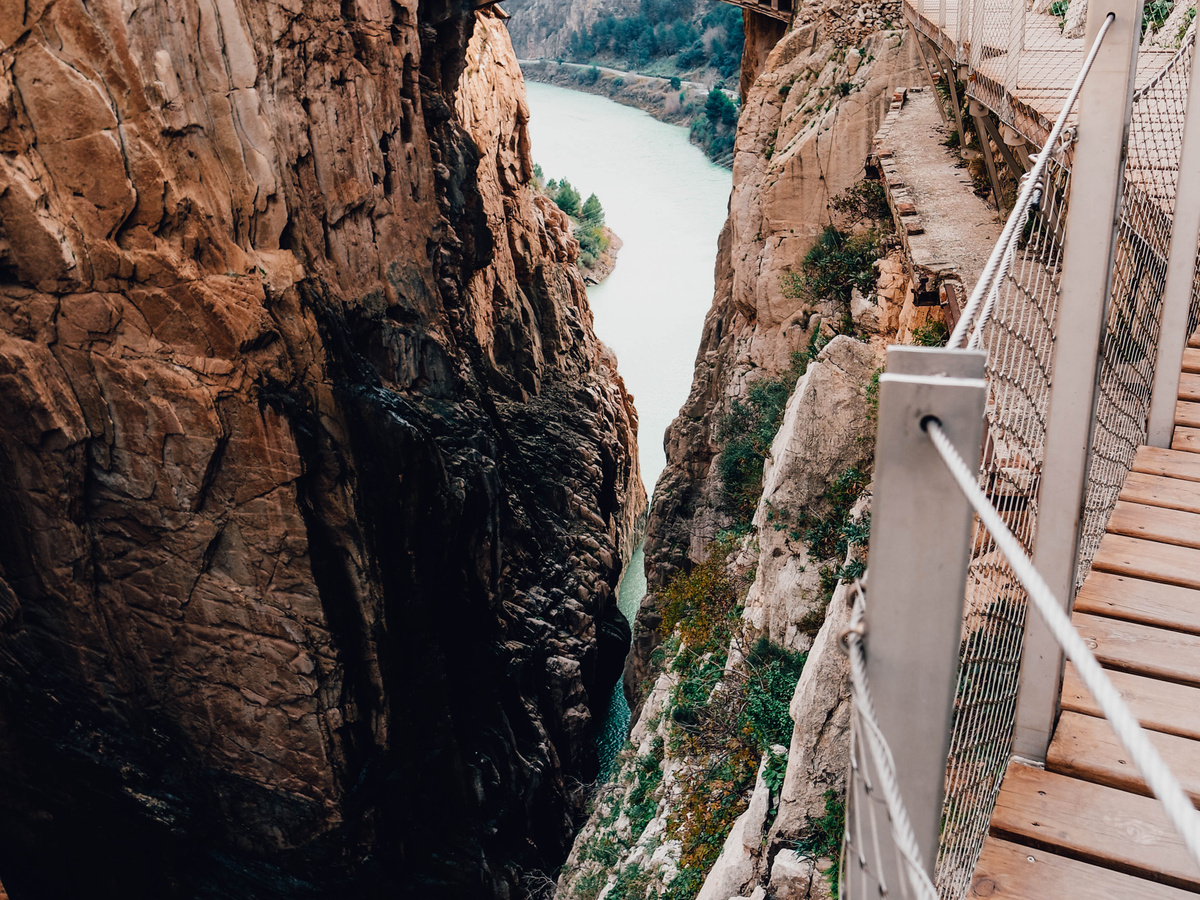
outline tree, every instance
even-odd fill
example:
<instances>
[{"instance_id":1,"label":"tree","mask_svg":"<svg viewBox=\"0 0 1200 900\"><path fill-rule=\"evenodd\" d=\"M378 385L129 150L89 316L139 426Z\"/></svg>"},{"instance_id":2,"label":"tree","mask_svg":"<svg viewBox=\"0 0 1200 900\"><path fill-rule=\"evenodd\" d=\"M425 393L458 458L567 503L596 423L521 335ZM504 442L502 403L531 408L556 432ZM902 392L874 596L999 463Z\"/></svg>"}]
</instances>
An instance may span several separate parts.
<instances>
[{"instance_id":1,"label":"tree","mask_svg":"<svg viewBox=\"0 0 1200 900\"><path fill-rule=\"evenodd\" d=\"M738 108L721 89L714 87L710 92L706 100L705 109L706 116L711 124L715 127L722 126L730 127L737 124L738 116Z\"/></svg>"},{"instance_id":2,"label":"tree","mask_svg":"<svg viewBox=\"0 0 1200 900\"><path fill-rule=\"evenodd\" d=\"M552 198L562 211L573 217L578 217L580 213L580 196L577 190L564 178L558 183L557 188L552 194Z\"/></svg>"},{"instance_id":3,"label":"tree","mask_svg":"<svg viewBox=\"0 0 1200 900\"><path fill-rule=\"evenodd\" d=\"M605 219L605 215L600 202L596 194L592 193L584 203L579 217L581 222L594 225L602 225Z\"/></svg>"}]
</instances>

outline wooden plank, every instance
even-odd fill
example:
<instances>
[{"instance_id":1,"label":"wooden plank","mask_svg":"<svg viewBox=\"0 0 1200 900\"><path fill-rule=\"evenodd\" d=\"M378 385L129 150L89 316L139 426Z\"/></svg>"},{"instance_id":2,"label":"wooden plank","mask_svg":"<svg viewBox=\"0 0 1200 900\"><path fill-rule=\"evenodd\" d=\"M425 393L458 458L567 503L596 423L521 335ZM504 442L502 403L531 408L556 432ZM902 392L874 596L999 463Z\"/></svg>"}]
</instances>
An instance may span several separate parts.
<instances>
[{"instance_id":1,"label":"wooden plank","mask_svg":"<svg viewBox=\"0 0 1200 900\"><path fill-rule=\"evenodd\" d=\"M1200 482L1200 460L1194 452L1145 446L1137 448L1132 468L1133 471L1150 475ZM1195 436L1200 439L1200 432ZM1195 449L1200 449L1199 443Z\"/></svg>"},{"instance_id":2,"label":"wooden plank","mask_svg":"<svg viewBox=\"0 0 1200 900\"><path fill-rule=\"evenodd\" d=\"M1178 399L1189 401L1200 401L1200 375L1186 372L1182 372L1180 376Z\"/></svg>"},{"instance_id":3,"label":"wooden plank","mask_svg":"<svg viewBox=\"0 0 1200 900\"><path fill-rule=\"evenodd\" d=\"M1145 728L1164 733L1200 740L1200 689L1193 687L1114 670L1106 670L1107 675L1133 713ZM1068 662L1065 667L1062 694L1062 710L1093 716L1101 716L1100 710L1082 682L1074 665Z\"/></svg>"},{"instance_id":4,"label":"wooden plank","mask_svg":"<svg viewBox=\"0 0 1200 900\"><path fill-rule=\"evenodd\" d=\"M1200 588L1200 550L1133 538L1116 534L1106 534L1102 539L1093 562L1092 569L1193 588Z\"/></svg>"},{"instance_id":5,"label":"wooden plank","mask_svg":"<svg viewBox=\"0 0 1200 900\"><path fill-rule=\"evenodd\" d=\"M991 834L1085 861L1181 888L1200 891L1200 866L1190 857L1179 836L1167 820L1157 800L1014 763L1008 769L992 818ZM1063 896L1086 897L1073 891Z\"/></svg>"},{"instance_id":6,"label":"wooden plank","mask_svg":"<svg viewBox=\"0 0 1200 900\"><path fill-rule=\"evenodd\" d=\"M1189 336L1187 344L1187 348L1200 348L1200 331L1199 331Z\"/></svg>"},{"instance_id":7,"label":"wooden plank","mask_svg":"<svg viewBox=\"0 0 1200 900\"><path fill-rule=\"evenodd\" d=\"M1099 900L1195 900L1196 894L1055 854L1048 851L1019 845L990 835L986 840L973 877L970 898L997 900L1053 900L1067 898Z\"/></svg>"},{"instance_id":8,"label":"wooden plank","mask_svg":"<svg viewBox=\"0 0 1200 900\"><path fill-rule=\"evenodd\" d=\"M1134 471L1129 473L1119 495L1119 499L1147 505L1200 513L1200 483L1180 479L1159 476Z\"/></svg>"},{"instance_id":9,"label":"wooden plank","mask_svg":"<svg viewBox=\"0 0 1200 900\"><path fill-rule=\"evenodd\" d=\"M1200 514L1159 507L1150 506L1119 500L1114 506L1107 528L1109 533L1117 534L1186 547L1200 548Z\"/></svg>"},{"instance_id":10,"label":"wooden plank","mask_svg":"<svg viewBox=\"0 0 1200 900\"><path fill-rule=\"evenodd\" d=\"M1097 616L1075 613L1072 618L1073 623L1103 665L1125 671L1184 684L1200 685L1200 636L1193 635Z\"/></svg>"},{"instance_id":11,"label":"wooden plank","mask_svg":"<svg viewBox=\"0 0 1200 900\"><path fill-rule=\"evenodd\" d=\"M1062 712L1047 755L1046 766L1050 771L1146 796L1153 795L1106 719L1069 712ZM1200 744L1189 738L1147 731L1152 743L1193 801L1200 800Z\"/></svg>"},{"instance_id":12,"label":"wooden plank","mask_svg":"<svg viewBox=\"0 0 1200 900\"><path fill-rule=\"evenodd\" d=\"M1175 420L1177 425L1182 425L1190 427L1196 427L1200 426L1200 403L1179 400L1176 405L1176 413Z\"/></svg>"},{"instance_id":13,"label":"wooden plank","mask_svg":"<svg viewBox=\"0 0 1200 900\"><path fill-rule=\"evenodd\" d=\"M1175 450L1195 453L1200 451L1200 429L1189 428L1177 425L1174 430L1172 441L1172 449Z\"/></svg>"},{"instance_id":14,"label":"wooden plank","mask_svg":"<svg viewBox=\"0 0 1200 900\"><path fill-rule=\"evenodd\" d=\"M1184 350L1182 370L1188 373L1200 373L1200 349L1188 347Z\"/></svg>"},{"instance_id":15,"label":"wooden plank","mask_svg":"<svg viewBox=\"0 0 1200 900\"><path fill-rule=\"evenodd\" d=\"M1092 570L1078 594L1073 609L1078 612L1105 616L1200 634L1200 595L1193 589Z\"/></svg>"}]
</instances>

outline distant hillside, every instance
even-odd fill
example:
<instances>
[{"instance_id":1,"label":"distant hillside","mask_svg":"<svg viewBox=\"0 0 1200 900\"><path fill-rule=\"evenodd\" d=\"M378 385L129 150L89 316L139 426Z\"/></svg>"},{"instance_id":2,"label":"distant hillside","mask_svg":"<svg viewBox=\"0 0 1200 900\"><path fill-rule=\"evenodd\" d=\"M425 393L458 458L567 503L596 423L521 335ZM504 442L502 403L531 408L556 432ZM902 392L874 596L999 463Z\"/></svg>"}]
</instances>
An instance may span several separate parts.
<instances>
[{"instance_id":1,"label":"distant hillside","mask_svg":"<svg viewBox=\"0 0 1200 900\"><path fill-rule=\"evenodd\" d=\"M507 23L518 56L524 59L550 59L580 63L590 63L652 75L671 76L737 90L743 43L742 13L738 7L713 0L509 0L505 7L512 17Z\"/></svg>"}]
</instances>

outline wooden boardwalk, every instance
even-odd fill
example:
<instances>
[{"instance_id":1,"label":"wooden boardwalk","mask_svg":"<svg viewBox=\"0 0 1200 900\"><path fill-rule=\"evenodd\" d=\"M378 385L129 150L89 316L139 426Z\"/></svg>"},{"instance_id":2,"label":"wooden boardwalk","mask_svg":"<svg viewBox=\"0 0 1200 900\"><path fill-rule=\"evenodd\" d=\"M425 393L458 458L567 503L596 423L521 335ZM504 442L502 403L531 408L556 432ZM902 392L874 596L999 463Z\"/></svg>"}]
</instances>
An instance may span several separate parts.
<instances>
[{"instance_id":1,"label":"wooden boardwalk","mask_svg":"<svg viewBox=\"0 0 1200 900\"><path fill-rule=\"evenodd\" d=\"M1084 39L1063 37L1058 17L1027 11L1015 85L1011 85L1008 52L1008 8L996 3L996 8L988 11L983 35L984 51L977 55L979 68L971 72L971 94L997 113L1001 121L1010 123L1028 140L1039 146L1044 143L1082 65L1086 48ZM963 62L970 58L969 24L960 12L958 0L946 0L944 14L937 0L926 0L919 11L915 0L905 0L904 13L913 26L939 48L948 59ZM1144 48L1139 53L1135 83L1140 89L1150 82L1171 60L1176 51ZM964 18L960 37L960 15Z\"/></svg>"},{"instance_id":2,"label":"wooden boardwalk","mask_svg":"<svg viewBox=\"0 0 1200 900\"><path fill-rule=\"evenodd\" d=\"M1185 353L1172 450L1140 447L1087 579L1076 599L1072 620L1193 800L1200 803L1200 338L1193 336ZM1067 664L1062 694L1062 710L1044 770L1014 762L1007 771L972 885L970 897L1045 900L1084 898L1091 900L1176 900L1200 895L1200 871L1133 766L1071 665Z\"/></svg>"}]
</instances>

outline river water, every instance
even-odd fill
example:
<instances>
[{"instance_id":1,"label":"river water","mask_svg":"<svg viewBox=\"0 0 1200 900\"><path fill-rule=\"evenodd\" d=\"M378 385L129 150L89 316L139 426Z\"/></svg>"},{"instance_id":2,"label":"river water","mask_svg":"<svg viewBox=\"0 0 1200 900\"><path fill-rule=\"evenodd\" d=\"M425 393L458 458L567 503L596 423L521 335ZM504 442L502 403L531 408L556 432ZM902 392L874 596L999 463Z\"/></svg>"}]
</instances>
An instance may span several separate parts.
<instances>
[{"instance_id":1,"label":"river water","mask_svg":"<svg viewBox=\"0 0 1200 900\"><path fill-rule=\"evenodd\" d=\"M639 456L643 478L650 491L665 465L663 434L687 397L705 315L711 303L717 239L725 221L732 173L709 162L681 127L663 124L645 113L597 96L527 81L533 156L548 179L568 179L584 198L594 191L605 209L607 224L624 242L613 274L588 290L597 335L618 355L619 369L639 414ZM600 739L601 762L607 768L625 739L630 713L618 684L613 695L607 723ZM618 606L631 622L646 587L641 547L627 566L620 585Z\"/></svg>"}]
</instances>

